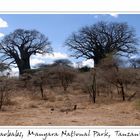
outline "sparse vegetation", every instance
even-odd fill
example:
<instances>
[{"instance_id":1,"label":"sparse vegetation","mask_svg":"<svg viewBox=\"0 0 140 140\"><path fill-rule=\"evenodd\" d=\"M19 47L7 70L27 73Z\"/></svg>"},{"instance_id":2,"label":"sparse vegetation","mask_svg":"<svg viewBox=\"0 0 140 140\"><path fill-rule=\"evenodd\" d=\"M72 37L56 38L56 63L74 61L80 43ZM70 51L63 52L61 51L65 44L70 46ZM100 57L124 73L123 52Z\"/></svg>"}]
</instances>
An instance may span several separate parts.
<instances>
[{"instance_id":1,"label":"sparse vegetation","mask_svg":"<svg viewBox=\"0 0 140 140\"><path fill-rule=\"evenodd\" d=\"M2 106L8 101L10 96L9 97L10 93L10 86L11 82L10 84L7 78L8 77L1 77L0 80L0 110L2 110Z\"/></svg>"},{"instance_id":2,"label":"sparse vegetation","mask_svg":"<svg viewBox=\"0 0 140 140\"><path fill-rule=\"evenodd\" d=\"M140 99L138 99L137 101L136 99L135 106L136 104L136 109L140 110Z\"/></svg>"},{"instance_id":3,"label":"sparse vegetation","mask_svg":"<svg viewBox=\"0 0 140 140\"><path fill-rule=\"evenodd\" d=\"M66 40L65 44L72 50L73 54L76 58L83 57L94 60L94 67L91 68L86 66L78 68L74 67L71 61L67 59L57 59L51 64L41 64L35 69L31 69L29 61L30 56L37 53L43 53L45 52L50 53L52 49L48 40L44 35L34 30L25 30L19 29L4 37L0 44L0 48L2 52L6 56L5 60L10 59L12 63L16 63L19 70L19 77L15 78L11 77L7 74L4 74L5 71L10 69L8 65L2 62L0 64L0 109L1 111L4 105L6 109L6 102L12 100L11 103L16 101L16 104L9 104L9 106L17 106L14 108L10 107L17 112L23 109L35 110L40 113L49 115L52 117L55 111L60 115L55 117L64 116L70 114L74 116L78 114L78 111L83 115L79 117L86 117L86 113L91 116L93 116L88 112L97 113L93 108L98 109L104 112L110 110L118 115L120 112L115 112L120 105L123 113L128 113L125 105L132 106L135 102L136 109L140 110L140 78L139 59L128 59L130 65L126 67L122 64L123 59L121 55L125 54L125 56L131 55L137 52L136 46L138 43L134 30L125 23L115 23L99 22L94 25L83 27L78 32L74 33ZM128 111L137 111L130 108ZM114 107L114 111L110 109ZM86 111L84 115L82 111ZM49 47L45 48L46 44ZM115 124L117 122L109 124ZM104 117L106 117L104 113Z\"/></svg>"}]
</instances>

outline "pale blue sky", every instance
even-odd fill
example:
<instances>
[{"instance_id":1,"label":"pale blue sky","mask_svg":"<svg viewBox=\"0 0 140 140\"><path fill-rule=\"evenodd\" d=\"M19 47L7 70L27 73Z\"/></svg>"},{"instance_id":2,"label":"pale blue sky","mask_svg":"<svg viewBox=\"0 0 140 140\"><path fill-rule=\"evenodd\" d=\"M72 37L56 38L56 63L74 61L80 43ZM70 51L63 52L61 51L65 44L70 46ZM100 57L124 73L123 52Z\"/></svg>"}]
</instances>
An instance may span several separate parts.
<instances>
[{"instance_id":1,"label":"pale blue sky","mask_svg":"<svg viewBox=\"0 0 140 140\"><path fill-rule=\"evenodd\" d=\"M118 14L120 15L114 14L113 15L107 14L109 15L101 14L0 14L0 19L1 19L7 22L8 26L9 27L1 28L1 22L0 25L0 33L2 33L6 35L18 28L29 29L35 29L39 31L47 36L51 42L54 52L59 53L59 55L64 54L70 54L67 49L67 48L62 47L66 38L73 32L76 31L82 27L86 25L90 25L95 23L98 21L103 20L108 21L123 22L127 22L128 24L136 29L136 33L139 38L140 36L140 14ZM78 61L80 60L70 59L73 61ZM45 62L51 61L51 57L50 60L45 60ZM43 61L48 58L44 57ZM38 59L41 57L39 56L36 58Z\"/></svg>"},{"instance_id":2,"label":"pale blue sky","mask_svg":"<svg viewBox=\"0 0 140 140\"><path fill-rule=\"evenodd\" d=\"M72 32L76 31L83 26L88 25L94 24L96 22L102 20L109 21L126 22L131 26L132 26L136 29L136 33L140 36L140 15L138 14L134 14L116 15L110 16L112 15L99 14L101 15L91 14L40 14L13 14L6 14L2 15L1 13L0 17L8 23L8 27L6 28L0 28L0 32L5 33L3 34L8 34L18 28L31 29L35 29L46 35L52 43L53 48L57 51L62 50L58 48L63 45L63 44L65 40Z\"/></svg>"}]
</instances>

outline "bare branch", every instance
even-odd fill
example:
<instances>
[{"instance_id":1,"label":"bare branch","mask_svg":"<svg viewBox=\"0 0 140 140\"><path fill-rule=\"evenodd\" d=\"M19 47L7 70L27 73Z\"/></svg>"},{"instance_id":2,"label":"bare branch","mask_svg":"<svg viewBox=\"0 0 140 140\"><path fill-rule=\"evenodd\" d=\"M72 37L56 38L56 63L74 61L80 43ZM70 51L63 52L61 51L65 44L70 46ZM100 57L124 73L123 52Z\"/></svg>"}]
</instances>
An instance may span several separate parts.
<instances>
[{"instance_id":1,"label":"bare branch","mask_svg":"<svg viewBox=\"0 0 140 140\"><path fill-rule=\"evenodd\" d=\"M81 28L78 32L73 33L65 42L65 46L69 46L68 47L72 52L72 56L73 56L77 57L75 58L84 57L88 59L94 59L95 64L98 64L100 60L104 58L110 53L119 54L127 56L129 54L136 53L137 51L136 47L138 39L137 39L135 34L135 30L127 25L127 23L116 23L112 22L108 23L102 21L95 24Z\"/></svg>"}]
</instances>

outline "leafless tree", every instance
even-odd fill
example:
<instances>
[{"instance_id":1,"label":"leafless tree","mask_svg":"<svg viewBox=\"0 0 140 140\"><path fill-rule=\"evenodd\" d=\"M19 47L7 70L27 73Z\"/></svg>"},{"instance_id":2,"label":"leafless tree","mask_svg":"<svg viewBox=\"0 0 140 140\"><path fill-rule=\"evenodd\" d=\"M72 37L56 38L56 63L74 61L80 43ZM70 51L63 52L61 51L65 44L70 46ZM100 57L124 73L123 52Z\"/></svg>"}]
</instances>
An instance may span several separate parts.
<instances>
[{"instance_id":1,"label":"leafless tree","mask_svg":"<svg viewBox=\"0 0 140 140\"><path fill-rule=\"evenodd\" d=\"M52 52L52 48L50 46L50 42L49 42L47 37L43 34L35 30L30 30L18 29L8 35L5 36L0 43L0 53L4 54L3 55L2 60L3 58L3 62L4 61L8 60L8 63L10 60L10 64L16 64L19 70L19 74L23 74L26 69L30 69L30 56L38 53L42 54L43 53L48 53Z\"/></svg>"},{"instance_id":2,"label":"leafless tree","mask_svg":"<svg viewBox=\"0 0 140 140\"><path fill-rule=\"evenodd\" d=\"M69 86L73 81L75 76L76 76L74 71L73 68L69 67L70 66L59 65L54 67L56 68L54 69L55 71L54 72L56 76L58 83L60 83L60 86L62 86L65 92L66 90L67 92L67 89Z\"/></svg>"},{"instance_id":3,"label":"leafless tree","mask_svg":"<svg viewBox=\"0 0 140 140\"><path fill-rule=\"evenodd\" d=\"M91 76L91 83L92 84L88 85L87 89L88 87L88 91L92 100L93 103L96 103L96 95L97 97L96 92L96 87L97 89L96 82L96 76L95 72L96 74L96 69L93 69Z\"/></svg>"},{"instance_id":4,"label":"leafless tree","mask_svg":"<svg viewBox=\"0 0 140 140\"><path fill-rule=\"evenodd\" d=\"M65 92L71 83L72 83L75 76L75 71L73 67L72 66L72 62L70 60L66 59L58 59L56 60L55 60L53 64L47 65L48 64L43 64L39 65L39 69L41 69L48 75L46 76L48 87L50 84L50 87L54 87L61 86L64 90Z\"/></svg>"},{"instance_id":5,"label":"leafless tree","mask_svg":"<svg viewBox=\"0 0 140 140\"><path fill-rule=\"evenodd\" d=\"M72 83L75 76L75 74L69 70L63 69L63 70L58 72L58 76L61 83L62 88L63 86L63 88L65 92L71 83Z\"/></svg>"},{"instance_id":6,"label":"leafless tree","mask_svg":"<svg viewBox=\"0 0 140 140\"><path fill-rule=\"evenodd\" d=\"M97 23L90 26L86 26L82 28L77 32L73 33L65 42L65 46L67 46L72 52L72 56L77 57L75 58L84 57L87 59L93 59L94 61L94 66L96 67L98 63L99 64L101 60L107 57L110 53L114 55L118 54L121 55L129 56L129 55L137 52L136 46L138 41L137 40L136 36L135 31L132 27L129 27L127 23L122 23L112 22L108 23L108 22L101 21ZM92 76L91 76L93 80L92 87L91 89L93 89L92 92L93 97L96 97L96 68L95 68L94 68Z\"/></svg>"},{"instance_id":7,"label":"leafless tree","mask_svg":"<svg viewBox=\"0 0 140 140\"><path fill-rule=\"evenodd\" d=\"M46 83L46 78L43 72L38 72L32 77L31 81L34 88L39 88L41 95L42 99L45 99L44 92L44 87Z\"/></svg>"},{"instance_id":8,"label":"leafless tree","mask_svg":"<svg viewBox=\"0 0 140 140\"><path fill-rule=\"evenodd\" d=\"M136 52L137 49L136 49L135 45L137 45L137 40L136 36L135 31L132 27L129 27L127 23L123 23L111 22L110 23L101 21L95 24L81 28L79 31L74 33L66 40L65 45L73 52L72 55L73 56L77 58L82 57L84 57L88 59L93 59L95 65L98 64L101 59L105 58L107 54L111 53L125 55L131 54Z\"/></svg>"},{"instance_id":9,"label":"leafless tree","mask_svg":"<svg viewBox=\"0 0 140 140\"><path fill-rule=\"evenodd\" d=\"M41 98L44 99L45 99L44 90L46 84L47 78L47 74L45 70L40 70L36 69L34 70L26 70L26 73L25 73L20 76L20 87L25 88L30 91L32 92L30 93L34 93L34 92L39 90L40 92Z\"/></svg>"}]
</instances>

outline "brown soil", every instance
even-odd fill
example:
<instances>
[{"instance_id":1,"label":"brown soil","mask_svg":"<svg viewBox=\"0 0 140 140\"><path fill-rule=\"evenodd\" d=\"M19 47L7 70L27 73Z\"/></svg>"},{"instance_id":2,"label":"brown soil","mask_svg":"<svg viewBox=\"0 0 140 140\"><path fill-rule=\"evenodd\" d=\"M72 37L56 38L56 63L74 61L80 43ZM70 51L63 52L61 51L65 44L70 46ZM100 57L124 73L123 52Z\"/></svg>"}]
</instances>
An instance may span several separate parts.
<instances>
[{"instance_id":1,"label":"brown soil","mask_svg":"<svg viewBox=\"0 0 140 140\"><path fill-rule=\"evenodd\" d=\"M109 101L103 103L103 99L94 104L89 101L89 99L88 95L84 94L74 94L74 92L72 96L71 94L65 95L59 95L55 96L53 95L49 96L47 100L43 100L33 97L25 95L16 96L12 101L13 104L3 106L3 111L0 112L1 119L0 120L0 125L7 126L19 125L22 126L52 126L56 125L56 126L60 125L62 126L71 125L75 126L80 125L82 126L89 125L93 126L98 125L106 126L109 125L120 125L140 125L140 111L135 108L135 103L134 101L128 102L122 102L121 100L110 103ZM78 109L74 110L73 111L73 107L76 103Z\"/></svg>"}]
</instances>

